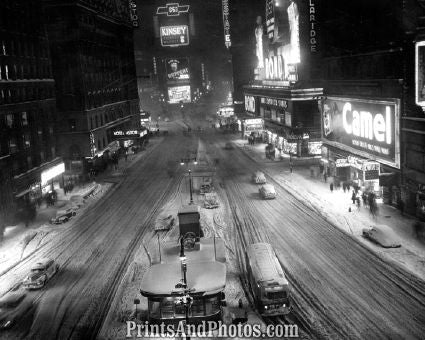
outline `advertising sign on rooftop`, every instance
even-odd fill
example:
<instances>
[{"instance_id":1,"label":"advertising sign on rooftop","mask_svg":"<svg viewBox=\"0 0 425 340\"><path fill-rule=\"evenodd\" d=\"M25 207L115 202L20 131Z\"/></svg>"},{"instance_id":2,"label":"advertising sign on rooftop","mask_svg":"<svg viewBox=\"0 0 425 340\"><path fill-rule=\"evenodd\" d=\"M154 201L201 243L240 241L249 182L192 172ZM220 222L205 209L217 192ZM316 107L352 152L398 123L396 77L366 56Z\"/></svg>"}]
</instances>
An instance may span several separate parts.
<instances>
[{"instance_id":1,"label":"advertising sign on rooftop","mask_svg":"<svg viewBox=\"0 0 425 340\"><path fill-rule=\"evenodd\" d=\"M416 75L415 80L416 103L417 105L425 107L425 41L416 42L415 51L415 71Z\"/></svg>"},{"instance_id":2,"label":"advertising sign on rooftop","mask_svg":"<svg viewBox=\"0 0 425 340\"><path fill-rule=\"evenodd\" d=\"M160 27L160 38L162 46L183 46L189 44L189 30L188 25L174 25L172 26L164 26Z\"/></svg>"},{"instance_id":3,"label":"advertising sign on rooftop","mask_svg":"<svg viewBox=\"0 0 425 340\"><path fill-rule=\"evenodd\" d=\"M331 145L337 146L364 157L375 159L385 164L399 168L400 164L399 121L399 106L398 102L393 100L383 101L335 97L326 99L323 107L322 122L322 131L324 141Z\"/></svg>"},{"instance_id":4,"label":"advertising sign on rooftop","mask_svg":"<svg viewBox=\"0 0 425 340\"><path fill-rule=\"evenodd\" d=\"M171 104L176 104L182 102L186 103L191 102L191 89L189 85L185 85L187 86L180 86L168 87L168 102Z\"/></svg>"},{"instance_id":5,"label":"advertising sign on rooftop","mask_svg":"<svg viewBox=\"0 0 425 340\"><path fill-rule=\"evenodd\" d=\"M167 80L187 80L190 78L189 71L189 65L188 58L173 58L171 59L166 59L167 76Z\"/></svg>"},{"instance_id":6,"label":"advertising sign on rooftop","mask_svg":"<svg viewBox=\"0 0 425 340\"><path fill-rule=\"evenodd\" d=\"M181 12L182 13L187 13L189 10L190 6L188 5L181 5L178 3L169 3L164 6L158 7L157 10L157 15L175 16L179 16Z\"/></svg>"}]
</instances>

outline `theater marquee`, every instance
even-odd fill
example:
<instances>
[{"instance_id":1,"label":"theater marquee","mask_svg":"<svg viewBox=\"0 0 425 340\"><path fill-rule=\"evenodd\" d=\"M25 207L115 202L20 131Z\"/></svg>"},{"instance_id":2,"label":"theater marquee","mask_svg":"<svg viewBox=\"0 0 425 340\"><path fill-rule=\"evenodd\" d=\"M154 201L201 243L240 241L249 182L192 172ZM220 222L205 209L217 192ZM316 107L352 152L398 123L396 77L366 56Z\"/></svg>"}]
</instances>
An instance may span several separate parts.
<instances>
[{"instance_id":1,"label":"theater marquee","mask_svg":"<svg viewBox=\"0 0 425 340\"><path fill-rule=\"evenodd\" d=\"M399 114L399 100L371 100L347 98L331 97L324 102L322 116L322 134L324 142L367 158L375 159L380 162L400 169Z\"/></svg>"}]
</instances>

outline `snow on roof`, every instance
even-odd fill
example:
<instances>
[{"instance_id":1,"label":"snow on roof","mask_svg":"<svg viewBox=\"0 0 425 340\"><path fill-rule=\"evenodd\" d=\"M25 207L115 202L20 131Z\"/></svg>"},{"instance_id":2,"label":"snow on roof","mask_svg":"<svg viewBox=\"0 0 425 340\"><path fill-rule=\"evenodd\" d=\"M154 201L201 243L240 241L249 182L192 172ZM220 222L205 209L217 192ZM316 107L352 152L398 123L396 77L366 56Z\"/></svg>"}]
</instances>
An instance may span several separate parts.
<instances>
[{"instance_id":1,"label":"snow on roof","mask_svg":"<svg viewBox=\"0 0 425 340\"><path fill-rule=\"evenodd\" d=\"M200 210L200 207L197 205L184 205L179 209L178 214L184 214L198 212L199 214Z\"/></svg>"},{"instance_id":2,"label":"snow on roof","mask_svg":"<svg viewBox=\"0 0 425 340\"><path fill-rule=\"evenodd\" d=\"M249 260L253 275L256 280L261 282L265 281L269 281L281 285L286 285L288 284L281 266L276 257L273 249L270 244L266 243L256 243L248 246L248 251L247 251Z\"/></svg>"},{"instance_id":3,"label":"snow on roof","mask_svg":"<svg viewBox=\"0 0 425 340\"><path fill-rule=\"evenodd\" d=\"M224 289L226 281L226 268L225 264L218 262L203 262L199 263L187 263L187 284L192 293L202 293L206 294L220 291ZM182 278L181 263L167 263L165 264L157 264L150 267L144 275L141 284L141 292L143 296L158 295L171 295L172 292L180 291L174 287L180 282Z\"/></svg>"},{"instance_id":4,"label":"snow on roof","mask_svg":"<svg viewBox=\"0 0 425 340\"><path fill-rule=\"evenodd\" d=\"M225 248L224 241L220 238L216 237L215 240L212 236L211 238L201 238L197 248L190 250L185 249L186 263L196 262L209 262L214 261L225 262ZM164 263L180 262L179 253L180 255L180 243L173 241L171 242L167 242L161 245L161 262Z\"/></svg>"}]
</instances>

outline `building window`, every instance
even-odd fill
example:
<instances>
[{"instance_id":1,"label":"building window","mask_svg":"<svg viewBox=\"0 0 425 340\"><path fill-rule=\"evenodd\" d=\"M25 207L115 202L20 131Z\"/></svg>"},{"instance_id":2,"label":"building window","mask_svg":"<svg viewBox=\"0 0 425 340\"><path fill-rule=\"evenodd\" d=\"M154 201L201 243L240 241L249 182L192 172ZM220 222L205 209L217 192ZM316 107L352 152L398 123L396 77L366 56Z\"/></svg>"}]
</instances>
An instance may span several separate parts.
<instances>
[{"instance_id":1,"label":"building window","mask_svg":"<svg viewBox=\"0 0 425 340\"><path fill-rule=\"evenodd\" d=\"M56 151L54 146L52 147L51 148L51 152L52 158L55 158L56 156Z\"/></svg>"},{"instance_id":2,"label":"building window","mask_svg":"<svg viewBox=\"0 0 425 340\"><path fill-rule=\"evenodd\" d=\"M95 117L96 127L100 126L99 125L98 116L96 115Z\"/></svg>"},{"instance_id":3,"label":"building window","mask_svg":"<svg viewBox=\"0 0 425 340\"><path fill-rule=\"evenodd\" d=\"M16 139L17 138L11 137L9 140L9 149L11 154L16 153L18 150Z\"/></svg>"},{"instance_id":4,"label":"building window","mask_svg":"<svg viewBox=\"0 0 425 340\"><path fill-rule=\"evenodd\" d=\"M7 114L6 117L6 123L7 127L12 128L13 126L13 114Z\"/></svg>"},{"instance_id":5,"label":"building window","mask_svg":"<svg viewBox=\"0 0 425 340\"><path fill-rule=\"evenodd\" d=\"M28 169L31 169L32 167L32 158L33 157L29 156L27 158L27 165Z\"/></svg>"},{"instance_id":6,"label":"building window","mask_svg":"<svg viewBox=\"0 0 425 340\"><path fill-rule=\"evenodd\" d=\"M28 121L27 112L22 112L21 114L22 126L28 126Z\"/></svg>"},{"instance_id":7,"label":"building window","mask_svg":"<svg viewBox=\"0 0 425 340\"><path fill-rule=\"evenodd\" d=\"M69 119L68 121L69 125L69 129L72 133L72 131L76 131L76 123L75 119Z\"/></svg>"},{"instance_id":8,"label":"building window","mask_svg":"<svg viewBox=\"0 0 425 340\"><path fill-rule=\"evenodd\" d=\"M97 142L99 152L101 149L102 151L101 142L99 139Z\"/></svg>"},{"instance_id":9,"label":"building window","mask_svg":"<svg viewBox=\"0 0 425 340\"><path fill-rule=\"evenodd\" d=\"M49 134L52 135L53 135L53 127L51 126L49 126Z\"/></svg>"},{"instance_id":10,"label":"building window","mask_svg":"<svg viewBox=\"0 0 425 340\"><path fill-rule=\"evenodd\" d=\"M30 141L30 137L29 133L25 133L23 136L23 142L24 148L29 148L31 145Z\"/></svg>"},{"instance_id":11,"label":"building window","mask_svg":"<svg viewBox=\"0 0 425 340\"><path fill-rule=\"evenodd\" d=\"M45 160L45 154L42 150L40 153L40 161L43 163Z\"/></svg>"}]
</instances>

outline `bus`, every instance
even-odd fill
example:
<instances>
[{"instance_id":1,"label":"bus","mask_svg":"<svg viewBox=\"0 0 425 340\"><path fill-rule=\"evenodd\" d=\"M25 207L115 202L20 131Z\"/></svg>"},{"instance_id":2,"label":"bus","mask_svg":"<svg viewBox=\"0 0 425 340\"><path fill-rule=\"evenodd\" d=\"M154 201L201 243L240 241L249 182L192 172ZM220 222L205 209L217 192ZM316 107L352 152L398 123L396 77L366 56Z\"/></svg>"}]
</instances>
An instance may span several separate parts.
<instances>
[{"instance_id":1,"label":"bus","mask_svg":"<svg viewBox=\"0 0 425 340\"><path fill-rule=\"evenodd\" d=\"M247 270L249 283L254 299L255 304L257 309L262 316L272 316L285 315L289 314L291 310L290 293L290 288L289 283L271 245L267 243L256 243L248 246L247 251Z\"/></svg>"}]
</instances>

